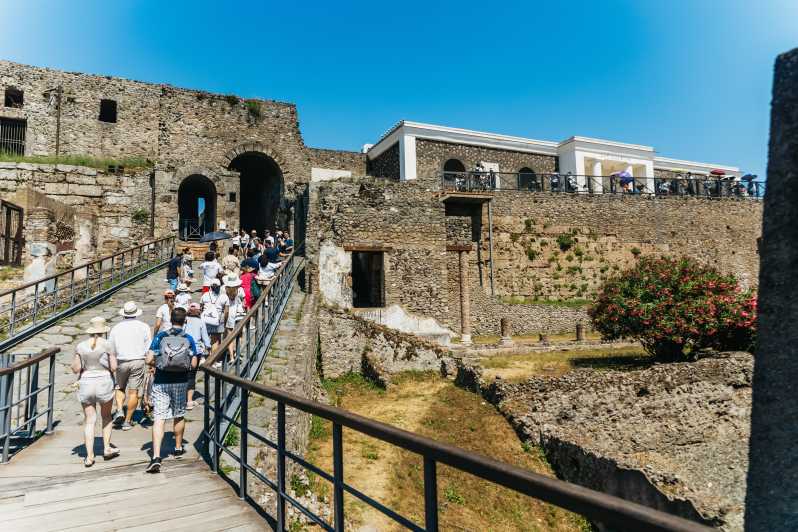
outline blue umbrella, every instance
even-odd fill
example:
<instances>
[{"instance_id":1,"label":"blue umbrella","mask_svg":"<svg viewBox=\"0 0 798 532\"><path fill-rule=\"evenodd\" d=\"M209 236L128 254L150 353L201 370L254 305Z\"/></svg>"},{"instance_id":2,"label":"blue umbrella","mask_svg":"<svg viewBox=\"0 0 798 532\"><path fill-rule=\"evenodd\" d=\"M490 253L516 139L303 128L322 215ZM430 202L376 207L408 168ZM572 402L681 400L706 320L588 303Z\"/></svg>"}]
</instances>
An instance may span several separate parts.
<instances>
[{"instance_id":1,"label":"blue umbrella","mask_svg":"<svg viewBox=\"0 0 798 532\"><path fill-rule=\"evenodd\" d=\"M232 238L232 236L222 231L216 231L207 233L201 237L199 241L202 243L215 241L220 240L224 240Z\"/></svg>"}]
</instances>

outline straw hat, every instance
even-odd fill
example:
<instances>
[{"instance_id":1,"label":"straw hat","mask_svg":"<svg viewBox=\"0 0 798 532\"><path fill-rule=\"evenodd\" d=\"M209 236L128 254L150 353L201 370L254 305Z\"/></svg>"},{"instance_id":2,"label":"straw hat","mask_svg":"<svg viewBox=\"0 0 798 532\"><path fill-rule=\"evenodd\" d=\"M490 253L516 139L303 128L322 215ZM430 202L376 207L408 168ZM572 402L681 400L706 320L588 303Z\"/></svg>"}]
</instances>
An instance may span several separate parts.
<instances>
[{"instance_id":1,"label":"straw hat","mask_svg":"<svg viewBox=\"0 0 798 532\"><path fill-rule=\"evenodd\" d=\"M186 283L179 283L176 289L178 293L179 292L189 292L190 290Z\"/></svg>"},{"instance_id":2,"label":"straw hat","mask_svg":"<svg viewBox=\"0 0 798 532\"><path fill-rule=\"evenodd\" d=\"M274 275L269 275L262 273L258 273L256 277L255 278L256 282L261 283L265 283L263 284L270 282L274 277Z\"/></svg>"},{"instance_id":3,"label":"straw hat","mask_svg":"<svg viewBox=\"0 0 798 532\"><path fill-rule=\"evenodd\" d=\"M120 310L119 314L124 317L136 317L140 316L143 312L137 305L134 301L127 301Z\"/></svg>"},{"instance_id":4,"label":"straw hat","mask_svg":"<svg viewBox=\"0 0 798 532\"><path fill-rule=\"evenodd\" d=\"M88 326L84 331L88 334L100 334L107 333L110 329L107 324L105 317L98 316L91 319Z\"/></svg>"}]
</instances>

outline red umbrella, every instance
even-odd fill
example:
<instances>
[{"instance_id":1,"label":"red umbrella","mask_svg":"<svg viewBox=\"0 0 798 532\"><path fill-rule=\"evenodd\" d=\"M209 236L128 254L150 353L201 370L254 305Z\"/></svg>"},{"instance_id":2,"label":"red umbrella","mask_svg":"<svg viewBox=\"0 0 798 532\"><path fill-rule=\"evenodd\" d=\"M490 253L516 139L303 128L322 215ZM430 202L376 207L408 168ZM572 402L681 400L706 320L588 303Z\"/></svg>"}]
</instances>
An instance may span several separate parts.
<instances>
[{"instance_id":1,"label":"red umbrella","mask_svg":"<svg viewBox=\"0 0 798 532\"><path fill-rule=\"evenodd\" d=\"M726 174L726 171L721 169L714 169L710 171L711 176L712 175L718 176L722 176Z\"/></svg>"}]
</instances>

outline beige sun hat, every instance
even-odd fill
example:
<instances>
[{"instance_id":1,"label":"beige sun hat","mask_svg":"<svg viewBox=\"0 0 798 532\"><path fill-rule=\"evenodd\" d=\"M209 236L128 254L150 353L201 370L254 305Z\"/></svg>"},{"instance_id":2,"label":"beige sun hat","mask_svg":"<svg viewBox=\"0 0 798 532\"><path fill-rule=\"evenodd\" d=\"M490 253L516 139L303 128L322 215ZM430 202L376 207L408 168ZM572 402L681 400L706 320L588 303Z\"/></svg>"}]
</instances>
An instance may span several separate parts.
<instances>
[{"instance_id":1,"label":"beige sun hat","mask_svg":"<svg viewBox=\"0 0 798 532\"><path fill-rule=\"evenodd\" d=\"M143 312L137 305L134 301L127 301L119 311L119 315L126 317L136 317L140 316Z\"/></svg>"},{"instance_id":2,"label":"beige sun hat","mask_svg":"<svg viewBox=\"0 0 798 532\"><path fill-rule=\"evenodd\" d=\"M224 284L225 287L240 287L242 284L241 280L238 278L226 278Z\"/></svg>"},{"instance_id":3,"label":"beige sun hat","mask_svg":"<svg viewBox=\"0 0 798 532\"><path fill-rule=\"evenodd\" d=\"M101 334L106 333L110 331L110 327L108 326L105 317L98 316L91 319L88 326L85 330L86 334Z\"/></svg>"},{"instance_id":4,"label":"beige sun hat","mask_svg":"<svg viewBox=\"0 0 798 532\"><path fill-rule=\"evenodd\" d=\"M183 282L177 285L176 290L178 292L189 292L190 290L187 284Z\"/></svg>"}]
</instances>

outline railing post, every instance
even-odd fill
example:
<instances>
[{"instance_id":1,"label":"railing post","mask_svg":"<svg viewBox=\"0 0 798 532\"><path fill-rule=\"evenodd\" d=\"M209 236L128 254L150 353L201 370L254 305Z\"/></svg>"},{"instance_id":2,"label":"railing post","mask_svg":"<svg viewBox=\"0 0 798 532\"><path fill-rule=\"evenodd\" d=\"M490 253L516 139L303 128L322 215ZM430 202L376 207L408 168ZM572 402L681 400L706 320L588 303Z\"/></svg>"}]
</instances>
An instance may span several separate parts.
<instances>
[{"instance_id":1,"label":"railing post","mask_svg":"<svg viewBox=\"0 0 798 532\"><path fill-rule=\"evenodd\" d=\"M437 484L436 462L431 458L425 455L424 460L424 483L425 505L425 530L428 532L438 532L438 526Z\"/></svg>"},{"instance_id":2,"label":"railing post","mask_svg":"<svg viewBox=\"0 0 798 532\"><path fill-rule=\"evenodd\" d=\"M3 435L2 450L2 455L0 458L0 463L6 463L8 459L11 435L12 402L13 396L13 384L14 372L0 376L0 410L2 413L2 425L0 429Z\"/></svg>"},{"instance_id":3,"label":"railing post","mask_svg":"<svg viewBox=\"0 0 798 532\"><path fill-rule=\"evenodd\" d=\"M214 430L212 436L213 450L212 457L213 470L218 476L219 470L219 459L221 452L219 448L222 444L220 432L221 428L221 410L220 406L221 390L221 381L218 377L214 377Z\"/></svg>"},{"instance_id":4,"label":"railing post","mask_svg":"<svg viewBox=\"0 0 798 532\"><path fill-rule=\"evenodd\" d=\"M343 458L342 426L337 423L333 423L333 457L334 483L333 487L334 493L334 530L337 532L343 532L344 528L344 517Z\"/></svg>"},{"instance_id":5,"label":"railing post","mask_svg":"<svg viewBox=\"0 0 798 532\"><path fill-rule=\"evenodd\" d=\"M34 394L34 391L39 389L39 375L40 365L37 361L31 368L31 372L28 378L26 395L30 396L26 400L27 402L25 411L26 415L25 422L27 431L30 437L34 436L37 419L36 420L38 401L38 392Z\"/></svg>"},{"instance_id":6,"label":"railing post","mask_svg":"<svg viewBox=\"0 0 798 532\"><path fill-rule=\"evenodd\" d=\"M203 425L205 436L205 452L210 456L212 447L211 446L212 431L210 425L210 374L205 371L203 382L204 391L203 404Z\"/></svg>"},{"instance_id":7,"label":"railing post","mask_svg":"<svg viewBox=\"0 0 798 532\"><path fill-rule=\"evenodd\" d=\"M245 500L247 495L247 451L248 429L248 390L241 388L240 432L240 446L239 450L240 464L239 493L240 499Z\"/></svg>"},{"instance_id":8,"label":"railing post","mask_svg":"<svg viewBox=\"0 0 798 532\"><path fill-rule=\"evenodd\" d=\"M11 305L10 315L9 322L9 334L8 332L9 337L13 336L14 332L14 328L16 315L16 299L17 291L12 292Z\"/></svg>"},{"instance_id":9,"label":"railing post","mask_svg":"<svg viewBox=\"0 0 798 532\"><path fill-rule=\"evenodd\" d=\"M53 433L54 402L55 388L56 353L52 353L49 359L48 386L48 401L47 424L45 434L49 435Z\"/></svg>"},{"instance_id":10,"label":"railing post","mask_svg":"<svg viewBox=\"0 0 798 532\"><path fill-rule=\"evenodd\" d=\"M281 401L278 402L277 421L278 442L277 457L277 485L278 489L277 510L277 532L285 532L285 522L286 518L285 511L285 452L286 448L285 433L285 403Z\"/></svg>"},{"instance_id":11,"label":"railing post","mask_svg":"<svg viewBox=\"0 0 798 532\"><path fill-rule=\"evenodd\" d=\"M35 326L38 311L39 289L39 283L36 283L34 289L34 297L32 317L32 322Z\"/></svg>"}]
</instances>

